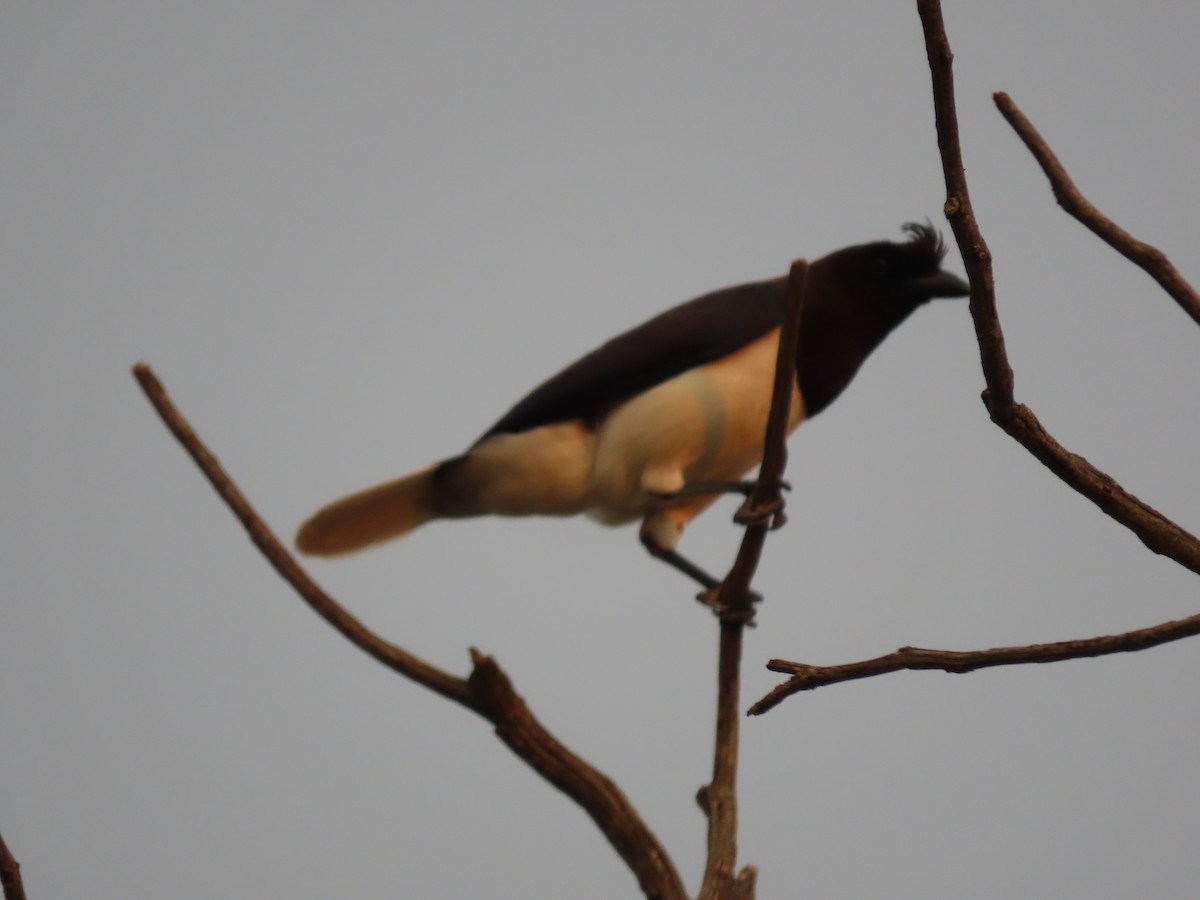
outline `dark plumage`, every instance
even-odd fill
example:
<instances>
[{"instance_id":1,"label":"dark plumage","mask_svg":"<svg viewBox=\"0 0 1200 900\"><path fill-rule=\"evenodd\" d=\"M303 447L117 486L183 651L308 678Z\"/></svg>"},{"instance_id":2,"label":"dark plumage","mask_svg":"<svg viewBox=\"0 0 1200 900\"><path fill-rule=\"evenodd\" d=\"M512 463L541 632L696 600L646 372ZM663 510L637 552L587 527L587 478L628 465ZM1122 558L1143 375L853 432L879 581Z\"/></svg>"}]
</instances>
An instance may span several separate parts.
<instances>
[{"instance_id":1,"label":"dark plumage","mask_svg":"<svg viewBox=\"0 0 1200 900\"><path fill-rule=\"evenodd\" d=\"M643 518L641 538L649 549L709 587L715 581L673 550L686 523L718 498L719 486L739 479L760 460L780 326L786 302L786 277L716 291L673 308L608 341L533 390L506 413L463 454L331 504L306 521L296 537L301 552L333 556L401 535L432 519L482 515L587 514L609 525ZM828 254L810 265L797 352L797 376L789 427L822 411L846 388L870 352L918 307L936 297L964 297L969 291L964 281L940 268L946 247L932 226L908 224L908 241L861 244Z\"/></svg>"}]
</instances>

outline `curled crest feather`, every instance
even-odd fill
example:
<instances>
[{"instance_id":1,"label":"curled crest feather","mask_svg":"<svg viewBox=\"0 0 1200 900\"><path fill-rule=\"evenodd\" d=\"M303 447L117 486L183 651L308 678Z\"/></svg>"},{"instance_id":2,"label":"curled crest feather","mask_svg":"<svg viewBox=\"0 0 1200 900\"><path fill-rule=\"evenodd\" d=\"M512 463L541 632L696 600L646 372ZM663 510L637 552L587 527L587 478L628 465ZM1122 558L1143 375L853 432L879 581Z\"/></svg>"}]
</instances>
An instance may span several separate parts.
<instances>
[{"instance_id":1,"label":"curled crest feather","mask_svg":"<svg viewBox=\"0 0 1200 900\"><path fill-rule=\"evenodd\" d=\"M902 227L902 231L909 236L909 246L918 247L924 253L928 253L939 265L947 254L948 248L943 236L928 219L924 223L912 222L905 223Z\"/></svg>"}]
</instances>

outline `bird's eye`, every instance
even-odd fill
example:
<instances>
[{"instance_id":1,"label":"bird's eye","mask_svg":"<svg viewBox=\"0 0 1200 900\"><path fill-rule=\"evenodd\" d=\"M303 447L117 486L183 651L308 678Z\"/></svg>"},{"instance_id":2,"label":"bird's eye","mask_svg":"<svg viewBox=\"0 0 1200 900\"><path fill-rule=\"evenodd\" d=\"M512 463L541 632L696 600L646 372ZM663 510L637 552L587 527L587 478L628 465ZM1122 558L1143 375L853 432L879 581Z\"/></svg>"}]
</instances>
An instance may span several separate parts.
<instances>
[{"instance_id":1,"label":"bird's eye","mask_svg":"<svg viewBox=\"0 0 1200 900\"><path fill-rule=\"evenodd\" d=\"M879 277L883 277L889 275L892 269L892 263L886 256L875 256L870 263L870 269L873 275Z\"/></svg>"}]
</instances>

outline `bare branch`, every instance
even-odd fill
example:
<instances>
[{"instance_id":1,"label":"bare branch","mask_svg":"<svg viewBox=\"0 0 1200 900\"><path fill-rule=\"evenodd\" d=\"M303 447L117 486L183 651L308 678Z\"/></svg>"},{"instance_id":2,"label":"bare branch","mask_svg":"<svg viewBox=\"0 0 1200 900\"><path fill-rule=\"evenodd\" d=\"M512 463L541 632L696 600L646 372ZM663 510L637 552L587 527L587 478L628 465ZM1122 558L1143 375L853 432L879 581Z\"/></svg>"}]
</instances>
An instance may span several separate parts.
<instances>
[{"instance_id":1,"label":"bare branch","mask_svg":"<svg viewBox=\"0 0 1200 900\"><path fill-rule=\"evenodd\" d=\"M20 865L9 850L1 835L0 837L0 885L3 889L4 900L25 900L25 893L20 871Z\"/></svg>"},{"instance_id":2,"label":"bare branch","mask_svg":"<svg viewBox=\"0 0 1200 900\"><path fill-rule=\"evenodd\" d=\"M1200 540L1125 490L1115 480L1063 446L1045 431L1030 409L1014 401L1013 380L996 307L990 254L980 233L969 198L959 142L952 76L952 58L938 0L918 0L918 9L924 29L933 87L936 127L947 189L946 212L964 261L972 289L971 307L987 388L983 398L993 421L1055 473L1060 479L1097 505L1104 513L1131 530L1152 551L1167 556L1192 571L1200 574Z\"/></svg>"},{"instance_id":3,"label":"bare branch","mask_svg":"<svg viewBox=\"0 0 1200 900\"><path fill-rule=\"evenodd\" d=\"M1200 296L1182 276L1162 251L1155 247L1139 240L1106 216L1081 193L1057 157L1033 125L1006 92L997 92L993 96L996 106L1034 156L1049 180L1055 197L1060 206L1116 251L1149 274L1184 310L1194 321L1200 324Z\"/></svg>"},{"instance_id":4,"label":"bare branch","mask_svg":"<svg viewBox=\"0 0 1200 900\"><path fill-rule=\"evenodd\" d=\"M941 155L947 192L944 208L960 251L971 288L970 307L981 355L981 362L988 388L998 405L1012 405L1014 378L1007 356L1004 337L995 306L995 291L990 252L977 224L972 208L962 159L953 82L952 62L953 56L945 31L939 0L918 0L918 10L924 29L928 61L931 73L938 147Z\"/></svg>"},{"instance_id":5,"label":"bare branch","mask_svg":"<svg viewBox=\"0 0 1200 900\"><path fill-rule=\"evenodd\" d=\"M462 679L438 669L375 634L330 597L310 578L258 515L169 398L149 365L134 365L133 374L161 418L239 520L269 563L321 617L366 653L394 671L475 712L495 724L497 735L528 765L583 807L637 878L646 897L658 900L685 900L687 894L669 856L624 795L610 779L562 746L531 714L495 661L472 649L474 668L469 679Z\"/></svg>"},{"instance_id":6,"label":"bare branch","mask_svg":"<svg viewBox=\"0 0 1200 900\"><path fill-rule=\"evenodd\" d=\"M495 724L497 736L517 755L548 781L579 804L590 816L637 877L645 896L659 900L684 900L687 894L669 856L636 813L623 793L612 781L564 746L539 723L513 688L510 680L493 660L472 649L474 669L470 678L471 687L482 706L481 713Z\"/></svg>"},{"instance_id":7,"label":"bare branch","mask_svg":"<svg viewBox=\"0 0 1200 900\"><path fill-rule=\"evenodd\" d=\"M1137 651L1200 634L1200 615L1115 635L1050 643L972 651L951 651L904 647L890 654L863 661L831 666L818 666L783 660L771 660L767 666L769 670L793 675L788 681L778 686L751 707L750 713L756 715L764 713L792 694L828 685L906 670L940 670L952 673L965 673L989 667L1055 662Z\"/></svg>"},{"instance_id":8,"label":"bare branch","mask_svg":"<svg viewBox=\"0 0 1200 900\"><path fill-rule=\"evenodd\" d=\"M738 751L740 673L743 631L754 615L750 584L757 567L767 531L783 524L781 482L786 460L787 422L795 385L795 360L808 264L800 259L792 264L789 276L789 305L781 328L771 407L766 430L763 459L756 484L737 516L747 526L737 558L717 592L716 607L721 617L720 632L717 715L713 778L703 797L709 823L706 869L699 897L704 900L732 897L749 900L753 897L756 871L750 866L735 878L737 825L736 782Z\"/></svg>"},{"instance_id":9,"label":"bare branch","mask_svg":"<svg viewBox=\"0 0 1200 900\"><path fill-rule=\"evenodd\" d=\"M1200 541L1193 535L1126 490L1114 479L1080 456L1071 452L1060 444L1045 430L1031 410L1023 404L1018 403L1005 410L989 409L995 422L1063 481L1094 503L1108 516L1131 530L1148 549L1173 560L1191 571L1200 574Z\"/></svg>"},{"instance_id":10,"label":"bare branch","mask_svg":"<svg viewBox=\"0 0 1200 900\"><path fill-rule=\"evenodd\" d=\"M756 889L758 870L756 866L746 865L739 873L735 883L732 900L754 900Z\"/></svg>"},{"instance_id":11,"label":"bare branch","mask_svg":"<svg viewBox=\"0 0 1200 900\"><path fill-rule=\"evenodd\" d=\"M971 308L987 388L982 396L993 421L1068 485L1097 505L1104 513L1131 530L1149 548L1200 575L1200 540L1124 489L1117 481L1062 445L1047 432L1029 407L1015 401L1013 376L996 307L990 252L979 230L970 201L960 147L954 95L951 52L938 0L918 0L918 10L923 26L932 81L936 127L947 191L945 210L961 252L971 285ZM772 661L767 668L793 675L752 706L750 714L764 713L792 694L824 685L911 669L940 669L954 673L992 666L1050 662L1141 650L1200 633L1200 615L1118 635L1044 644L966 652L930 650L908 647L875 659L835 666L817 666L779 660ZM1200 307L1196 295L1158 250L1137 241L1098 212L1079 193L1052 152L1007 95L998 92L994 101L1045 169L1061 205L1121 253L1145 269L1199 322Z\"/></svg>"},{"instance_id":12,"label":"bare branch","mask_svg":"<svg viewBox=\"0 0 1200 900\"><path fill-rule=\"evenodd\" d=\"M771 405L764 441L763 461L754 487L734 519L747 526L739 552L731 569L719 588L716 606L724 617L753 618L750 584L758 564L767 531L781 527L785 522L781 490L783 473L787 459L787 423L795 382L796 353L808 265L803 259L792 263L788 278L789 304L781 327Z\"/></svg>"},{"instance_id":13,"label":"bare branch","mask_svg":"<svg viewBox=\"0 0 1200 900\"><path fill-rule=\"evenodd\" d=\"M300 595L314 611L359 648L387 667L445 697L480 712L465 679L456 677L433 666L380 638L346 610L316 584L266 525L171 401L162 385L148 365L138 364L133 367L133 374L164 423L192 458L222 499L240 521L254 543L272 566Z\"/></svg>"}]
</instances>

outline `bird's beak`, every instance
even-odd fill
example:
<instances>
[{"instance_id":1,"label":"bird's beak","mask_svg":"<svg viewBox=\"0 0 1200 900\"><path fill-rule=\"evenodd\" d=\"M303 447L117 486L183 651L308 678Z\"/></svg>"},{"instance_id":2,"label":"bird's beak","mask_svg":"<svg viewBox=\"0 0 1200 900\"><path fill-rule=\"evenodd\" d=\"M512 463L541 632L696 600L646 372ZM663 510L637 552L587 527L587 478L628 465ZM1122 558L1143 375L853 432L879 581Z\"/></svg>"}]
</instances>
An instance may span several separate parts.
<instances>
[{"instance_id":1,"label":"bird's beak","mask_svg":"<svg viewBox=\"0 0 1200 900\"><path fill-rule=\"evenodd\" d=\"M952 273L942 270L938 270L932 274L909 280L909 286L920 295L930 298L952 298L969 296L970 288L967 282Z\"/></svg>"}]
</instances>

